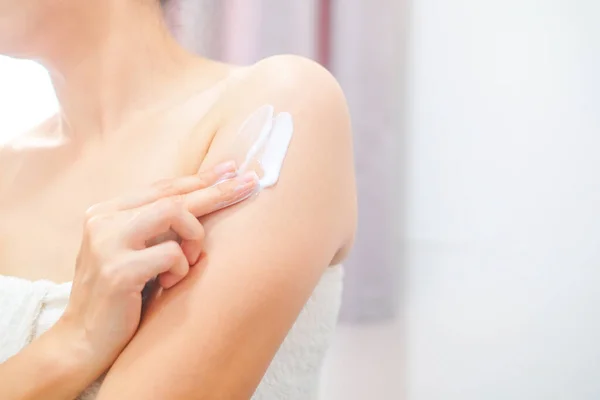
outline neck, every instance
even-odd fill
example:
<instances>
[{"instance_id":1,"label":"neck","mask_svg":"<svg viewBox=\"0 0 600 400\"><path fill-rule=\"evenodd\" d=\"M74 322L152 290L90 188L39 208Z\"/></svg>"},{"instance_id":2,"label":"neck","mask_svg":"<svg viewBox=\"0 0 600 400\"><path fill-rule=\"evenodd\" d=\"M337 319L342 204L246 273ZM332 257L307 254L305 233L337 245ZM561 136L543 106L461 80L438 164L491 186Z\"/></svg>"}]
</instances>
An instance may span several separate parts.
<instances>
[{"instance_id":1,"label":"neck","mask_svg":"<svg viewBox=\"0 0 600 400\"><path fill-rule=\"evenodd\" d=\"M76 30L78 35L64 35L66 40L55 46L47 46L52 50L39 57L40 61L49 70L60 106L61 133L72 140L104 135L114 132L132 120L156 106L159 100L168 98L169 83L183 79L183 71L195 63L196 58L183 50L172 37L163 22L158 8L138 1L105 1L81 2L89 5L79 11L90 13L93 5L99 4L93 11L95 15L82 16L79 20L89 24Z\"/></svg>"}]
</instances>

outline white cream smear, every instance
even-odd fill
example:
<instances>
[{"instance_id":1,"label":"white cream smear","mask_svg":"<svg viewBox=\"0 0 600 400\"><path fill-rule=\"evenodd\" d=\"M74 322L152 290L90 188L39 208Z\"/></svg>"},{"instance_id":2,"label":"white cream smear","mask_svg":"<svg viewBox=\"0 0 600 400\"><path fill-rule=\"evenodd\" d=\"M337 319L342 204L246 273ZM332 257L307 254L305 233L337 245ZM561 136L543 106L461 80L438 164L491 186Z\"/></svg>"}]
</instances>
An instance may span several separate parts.
<instances>
[{"instance_id":1,"label":"white cream smear","mask_svg":"<svg viewBox=\"0 0 600 400\"><path fill-rule=\"evenodd\" d=\"M243 160L238 160L238 174L243 174L249 171L254 171L259 178L258 191L274 186L278 182L280 174L294 132L293 121L290 113L284 112L274 115L274 106L266 105L259 108L244 121L235 138L234 147L234 154L238 159L243 154Z\"/></svg>"}]
</instances>

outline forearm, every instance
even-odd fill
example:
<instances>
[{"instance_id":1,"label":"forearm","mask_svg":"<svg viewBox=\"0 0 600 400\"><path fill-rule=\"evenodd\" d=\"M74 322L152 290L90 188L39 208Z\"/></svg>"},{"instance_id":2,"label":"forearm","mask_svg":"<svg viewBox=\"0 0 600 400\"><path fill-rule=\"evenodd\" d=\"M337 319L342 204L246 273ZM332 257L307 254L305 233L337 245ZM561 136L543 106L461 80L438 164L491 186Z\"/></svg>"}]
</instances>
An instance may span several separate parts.
<instances>
[{"instance_id":1,"label":"forearm","mask_svg":"<svg viewBox=\"0 0 600 400\"><path fill-rule=\"evenodd\" d=\"M74 399L103 372L91 363L89 353L83 341L71 331L64 327L59 323L16 355L0 365L0 398L4 400L27 400L32 399L59 400Z\"/></svg>"}]
</instances>

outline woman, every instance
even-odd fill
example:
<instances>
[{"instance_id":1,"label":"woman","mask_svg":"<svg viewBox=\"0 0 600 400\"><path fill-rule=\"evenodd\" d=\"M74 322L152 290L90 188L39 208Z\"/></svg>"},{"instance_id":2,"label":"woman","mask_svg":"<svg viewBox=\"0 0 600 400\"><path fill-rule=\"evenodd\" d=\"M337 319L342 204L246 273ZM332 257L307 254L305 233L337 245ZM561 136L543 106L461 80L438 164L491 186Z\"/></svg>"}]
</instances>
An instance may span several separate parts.
<instances>
[{"instance_id":1,"label":"woman","mask_svg":"<svg viewBox=\"0 0 600 400\"><path fill-rule=\"evenodd\" d=\"M315 63L293 56L272 57L247 68L226 65L187 54L169 35L158 0L30 0L17 2L0 0L0 54L39 60L50 72L60 105L60 113L2 150L0 163L0 245L0 301L5 341L15 352L0 351L0 398L7 399L189 399L314 399L319 369L339 304L340 264L352 244L356 209L350 125L344 97L334 79ZM290 114L294 123L293 134L277 184L234 206L214 213L257 192L257 178L251 173L241 175L235 164L226 160L243 160L238 134L245 120L266 104ZM152 290L141 314L143 284L156 275L163 290Z\"/></svg>"}]
</instances>

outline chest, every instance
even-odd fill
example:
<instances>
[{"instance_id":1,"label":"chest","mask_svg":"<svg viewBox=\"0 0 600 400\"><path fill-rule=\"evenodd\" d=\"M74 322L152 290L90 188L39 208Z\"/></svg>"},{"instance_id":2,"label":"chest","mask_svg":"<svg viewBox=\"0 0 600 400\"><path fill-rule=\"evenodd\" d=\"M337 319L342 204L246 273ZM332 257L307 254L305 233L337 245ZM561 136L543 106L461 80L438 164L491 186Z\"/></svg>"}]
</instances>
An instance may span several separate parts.
<instances>
[{"instance_id":1,"label":"chest","mask_svg":"<svg viewBox=\"0 0 600 400\"><path fill-rule=\"evenodd\" d=\"M15 179L15 190L6 191L0 201L0 275L16 276L32 280L47 279L59 282L70 281L73 276L76 258L78 253L86 210L92 205L118 197L149 185L158 180L192 173L201 160L191 159L193 153L200 159L208 146L208 138L203 139L191 133L192 127L188 126L185 134L164 133L143 135L143 140L135 140L102 150L74 162L56 173L50 161L25 163L22 176Z\"/></svg>"}]
</instances>

